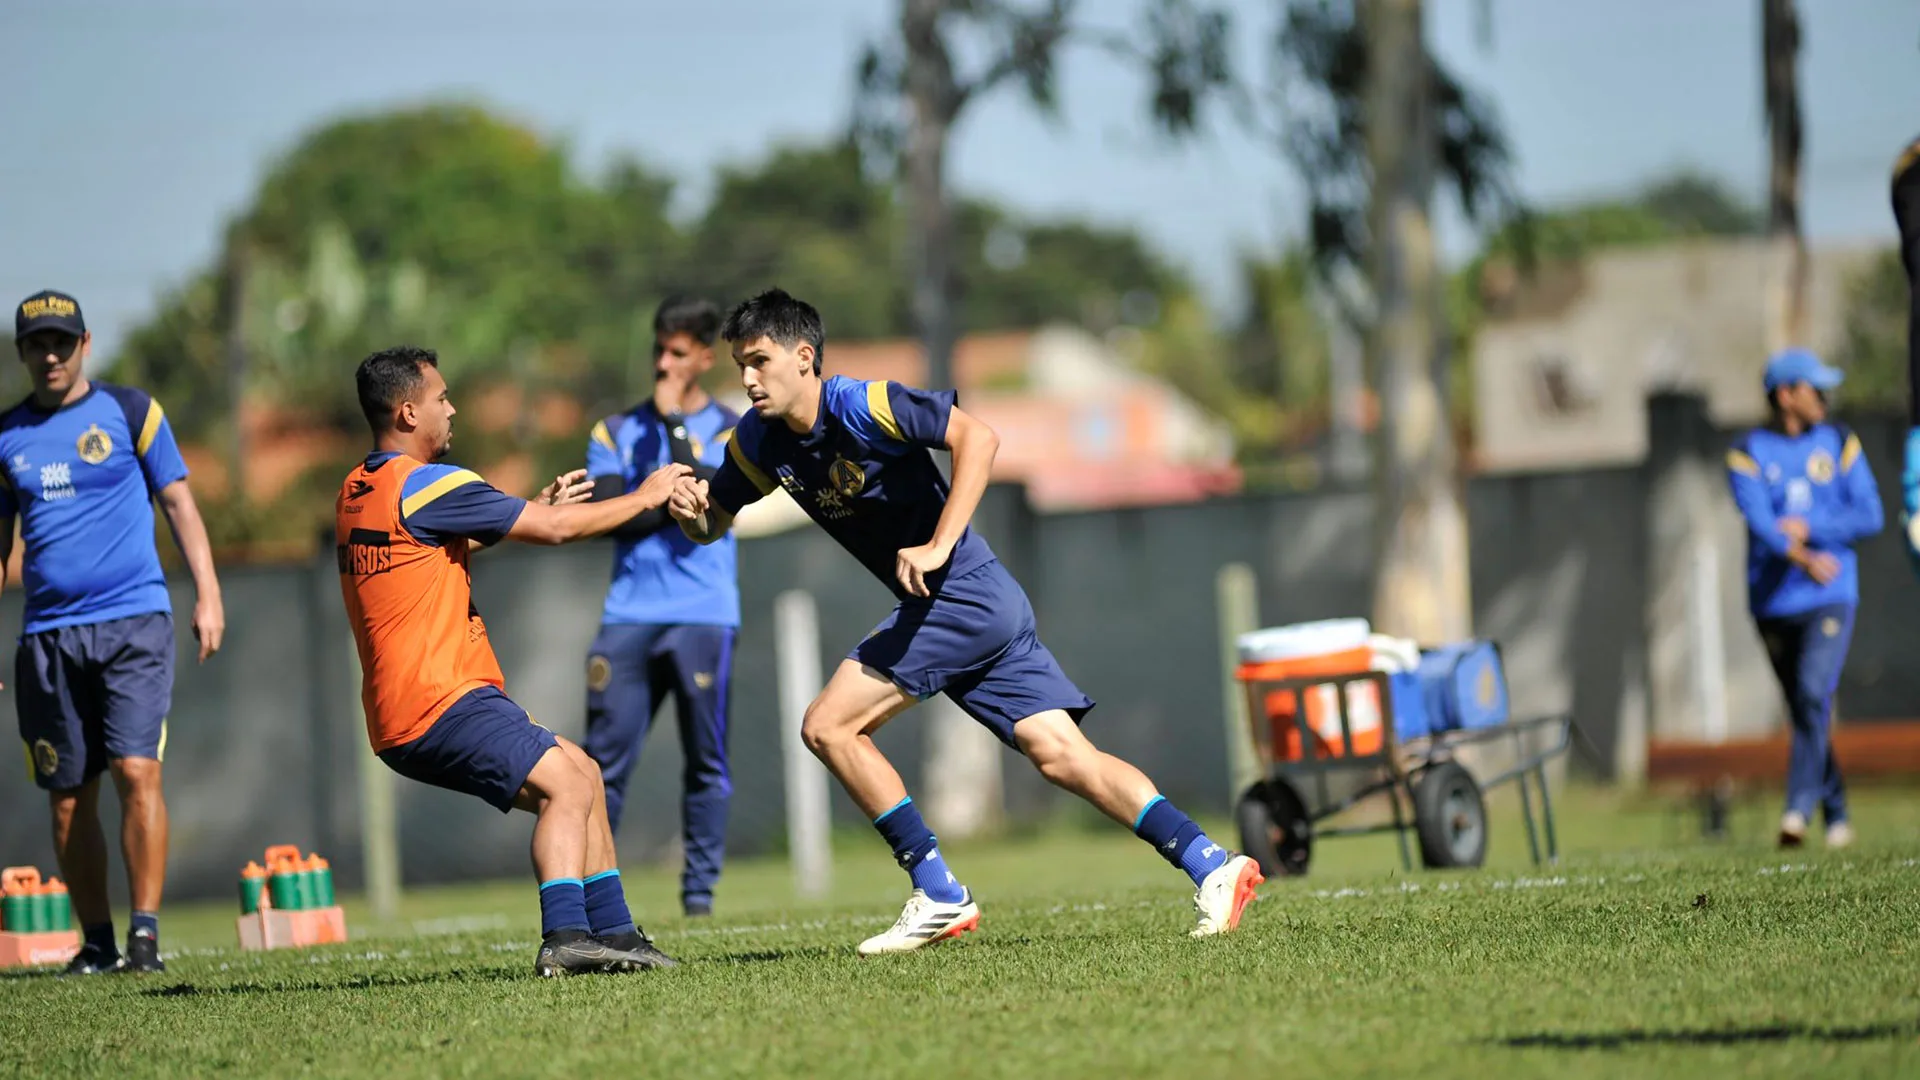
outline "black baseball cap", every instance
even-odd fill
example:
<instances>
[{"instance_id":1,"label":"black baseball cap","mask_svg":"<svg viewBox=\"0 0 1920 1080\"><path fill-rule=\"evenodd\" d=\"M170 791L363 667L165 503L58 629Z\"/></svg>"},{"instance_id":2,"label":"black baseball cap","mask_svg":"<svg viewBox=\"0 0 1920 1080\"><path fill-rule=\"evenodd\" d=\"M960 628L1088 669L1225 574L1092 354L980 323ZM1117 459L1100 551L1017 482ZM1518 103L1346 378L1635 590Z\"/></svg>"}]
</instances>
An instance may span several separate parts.
<instances>
[{"instance_id":1,"label":"black baseball cap","mask_svg":"<svg viewBox=\"0 0 1920 1080\"><path fill-rule=\"evenodd\" d=\"M87 331L78 302L70 296L54 290L42 290L22 301L16 310L15 323L15 338L17 342L34 333L47 330L55 330L82 337Z\"/></svg>"}]
</instances>

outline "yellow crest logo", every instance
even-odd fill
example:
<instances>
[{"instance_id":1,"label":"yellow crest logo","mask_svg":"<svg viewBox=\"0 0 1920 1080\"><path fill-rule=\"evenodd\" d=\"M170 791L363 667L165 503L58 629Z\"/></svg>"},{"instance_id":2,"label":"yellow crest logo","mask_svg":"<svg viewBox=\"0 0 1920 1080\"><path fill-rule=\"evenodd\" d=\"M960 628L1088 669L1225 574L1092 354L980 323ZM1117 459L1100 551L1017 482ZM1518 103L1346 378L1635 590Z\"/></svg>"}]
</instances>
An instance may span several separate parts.
<instances>
[{"instance_id":1,"label":"yellow crest logo","mask_svg":"<svg viewBox=\"0 0 1920 1080\"><path fill-rule=\"evenodd\" d=\"M712 672L696 672L694 675L694 683L699 690L705 691L712 688L716 678Z\"/></svg>"},{"instance_id":2,"label":"yellow crest logo","mask_svg":"<svg viewBox=\"0 0 1920 1080\"><path fill-rule=\"evenodd\" d=\"M70 300L60 297L40 297L23 303L20 310L22 318L29 320L50 316L57 317L71 317L77 313L77 306Z\"/></svg>"},{"instance_id":3,"label":"yellow crest logo","mask_svg":"<svg viewBox=\"0 0 1920 1080\"><path fill-rule=\"evenodd\" d=\"M1809 457L1806 467L1806 474L1809 480L1819 484L1830 483L1834 477L1835 465L1833 458L1823 450L1817 450Z\"/></svg>"},{"instance_id":4,"label":"yellow crest logo","mask_svg":"<svg viewBox=\"0 0 1920 1080\"><path fill-rule=\"evenodd\" d=\"M111 437L97 425L91 425L80 437L77 442L77 450L82 461L94 465L102 464L110 455L113 447Z\"/></svg>"},{"instance_id":5,"label":"yellow crest logo","mask_svg":"<svg viewBox=\"0 0 1920 1080\"><path fill-rule=\"evenodd\" d=\"M857 495L863 490L867 480L866 473L859 465L842 457L835 460L829 468L829 481L834 490L847 499Z\"/></svg>"},{"instance_id":6,"label":"yellow crest logo","mask_svg":"<svg viewBox=\"0 0 1920 1080\"><path fill-rule=\"evenodd\" d=\"M597 692L604 691L610 683L611 673L610 661L604 656L594 655L589 658L588 667L588 683L590 690Z\"/></svg>"},{"instance_id":7,"label":"yellow crest logo","mask_svg":"<svg viewBox=\"0 0 1920 1080\"><path fill-rule=\"evenodd\" d=\"M57 771L60 760L58 752L48 740L40 739L34 743L32 749L34 764L42 775L51 776Z\"/></svg>"}]
</instances>

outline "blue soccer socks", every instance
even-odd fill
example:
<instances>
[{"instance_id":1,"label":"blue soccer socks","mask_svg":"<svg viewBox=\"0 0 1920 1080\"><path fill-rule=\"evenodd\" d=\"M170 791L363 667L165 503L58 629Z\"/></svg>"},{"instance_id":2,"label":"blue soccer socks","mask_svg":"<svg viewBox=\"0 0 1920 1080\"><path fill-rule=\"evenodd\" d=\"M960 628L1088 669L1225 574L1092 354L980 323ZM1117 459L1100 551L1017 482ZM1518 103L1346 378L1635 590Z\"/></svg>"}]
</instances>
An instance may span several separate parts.
<instances>
[{"instance_id":1,"label":"blue soccer socks","mask_svg":"<svg viewBox=\"0 0 1920 1080\"><path fill-rule=\"evenodd\" d=\"M565 930L590 931L590 922L587 911L585 889L580 878L557 878L540 883L540 899L543 937Z\"/></svg>"},{"instance_id":2,"label":"blue soccer socks","mask_svg":"<svg viewBox=\"0 0 1920 1080\"><path fill-rule=\"evenodd\" d=\"M608 937L628 933L636 928L625 898L620 871L616 868L587 877L583 884L585 910L591 932L600 937Z\"/></svg>"},{"instance_id":3,"label":"blue soccer socks","mask_svg":"<svg viewBox=\"0 0 1920 1080\"><path fill-rule=\"evenodd\" d=\"M1197 888L1212 871L1225 864L1231 856L1227 850L1209 839L1193 821L1161 796L1155 795L1136 817L1134 831L1172 865L1186 872Z\"/></svg>"},{"instance_id":4,"label":"blue soccer socks","mask_svg":"<svg viewBox=\"0 0 1920 1080\"><path fill-rule=\"evenodd\" d=\"M908 871L915 887L925 892L929 898L941 903L952 904L960 902L966 893L944 862L935 840L909 796L874 820L874 825L889 844L898 863Z\"/></svg>"}]
</instances>

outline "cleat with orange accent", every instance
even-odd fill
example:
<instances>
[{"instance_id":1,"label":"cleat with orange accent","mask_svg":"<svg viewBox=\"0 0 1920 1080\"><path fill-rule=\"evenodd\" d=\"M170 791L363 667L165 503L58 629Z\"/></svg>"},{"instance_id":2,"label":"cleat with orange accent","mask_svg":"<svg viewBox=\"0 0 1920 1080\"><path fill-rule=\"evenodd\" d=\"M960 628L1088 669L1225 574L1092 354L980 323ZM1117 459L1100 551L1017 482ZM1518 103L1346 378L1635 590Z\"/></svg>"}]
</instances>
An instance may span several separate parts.
<instances>
[{"instance_id":1,"label":"cleat with orange accent","mask_svg":"<svg viewBox=\"0 0 1920 1080\"><path fill-rule=\"evenodd\" d=\"M898 920L888 931L865 940L858 947L859 955L866 956L912 951L927 945L956 938L978 928L980 914L970 892L964 889L960 903L941 903L930 898L923 890L915 889Z\"/></svg>"},{"instance_id":2,"label":"cleat with orange accent","mask_svg":"<svg viewBox=\"0 0 1920 1080\"><path fill-rule=\"evenodd\" d=\"M1189 936L1199 938L1232 932L1239 925L1245 906L1255 897L1257 888L1264 880L1256 861L1241 854L1229 860L1206 877L1197 891L1194 903L1199 915L1198 924Z\"/></svg>"}]
</instances>

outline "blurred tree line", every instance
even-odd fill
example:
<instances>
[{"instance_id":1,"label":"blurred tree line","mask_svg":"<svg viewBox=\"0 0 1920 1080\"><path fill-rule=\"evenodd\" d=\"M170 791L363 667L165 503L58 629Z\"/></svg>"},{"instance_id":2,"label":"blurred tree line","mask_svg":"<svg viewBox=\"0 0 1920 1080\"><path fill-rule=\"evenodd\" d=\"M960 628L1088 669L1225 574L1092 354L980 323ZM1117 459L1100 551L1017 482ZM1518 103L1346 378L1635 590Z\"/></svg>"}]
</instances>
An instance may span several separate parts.
<instances>
[{"instance_id":1,"label":"blurred tree line","mask_svg":"<svg viewBox=\"0 0 1920 1080\"><path fill-rule=\"evenodd\" d=\"M725 305L777 283L820 306L834 341L912 335L907 278L899 270L901 218L890 182L871 176L851 142L780 148L758 163L719 169L705 210L689 222L670 213L675 181L636 158L616 159L597 176L581 176L563 147L476 106L437 105L340 120L309 134L269 170L250 206L230 223L215 263L161 299L157 313L129 337L112 375L159 394L183 440L224 452L231 477L249 464L235 403L244 398L358 435L363 431L351 375L361 356L403 340L436 347L459 402L504 385L531 397L559 392L580 403L588 417L626 407L651 389L651 314L669 292L695 292ZM965 331L1031 327L1062 318L1097 331L1147 322L1194 291L1189 279L1132 232L1077 221L1032 220L987 200L965 199L956 212L966 299L959 314ZM266 507L234 498L210 500L209 523L224 544L310 535L322 525L341 463L327 462ZM456 422L462 459L481 465L511 451L530 454L543 474L578 465L585 433L553 438L527 414L504 432ZM729 380L731 368L716 366L714 382Z\"/></svg>"},{"instance_id":2,"label":"blurred tree line","mask_svg":"<svg viewBox=\"0 0 1920 1080\"><path fill-rule=\"evenodd\" d=\"M156 314L128 338L112 377L154 389L184 440L225 454L231 468L247 465L234 405L238 394L361 437L350 372L367 351L405 340L435 346L461 401L498 385L574 398L588 417L626 407L650 389L651 309L668 291L696 291L724 304L776 283L820 304L835 341L912 336L911 279L901 271L903 217L891 181L874 175L851 142L778 148L762 161L719 169L706 207L690 221L670 213L675 181L630 157L583 177L560 145L474 106L439 105L339 120L306 136L268 172L251 205L231 222L214 263L162 298ZM1275 254L1247 251L1240 259L1241 311L1224 320L1202 300L1191 278L1130 229L1024 216L988 200L961 198L955 213L962 332L1031 327L1062 319L1108 336L1126 356L1229 422L1253 474L1310 446L1328 429L1334 322L1308 243ZM1682 173L1620 198L1519 214L1491 233L1480 253L1448 278L1453 368L1464 373L1488 274L1522 272L1602 248L1763 231L1765 216L1710 179ZM1904 290L1897 260L1892 258L1857 285L1844 362L1856 370L1851 401L1898 400L1903 377ZM309 537L324 524L342 462L327 461L266 505L210 498L209 522L223 545ZM543 475L577 464L584 434L548 435L528 415L502 432L460 425L460 458L481 466L512 451L530 455ZM1471 410L1456 392L1456 415Z\"/></svg>"}]
</instances>

